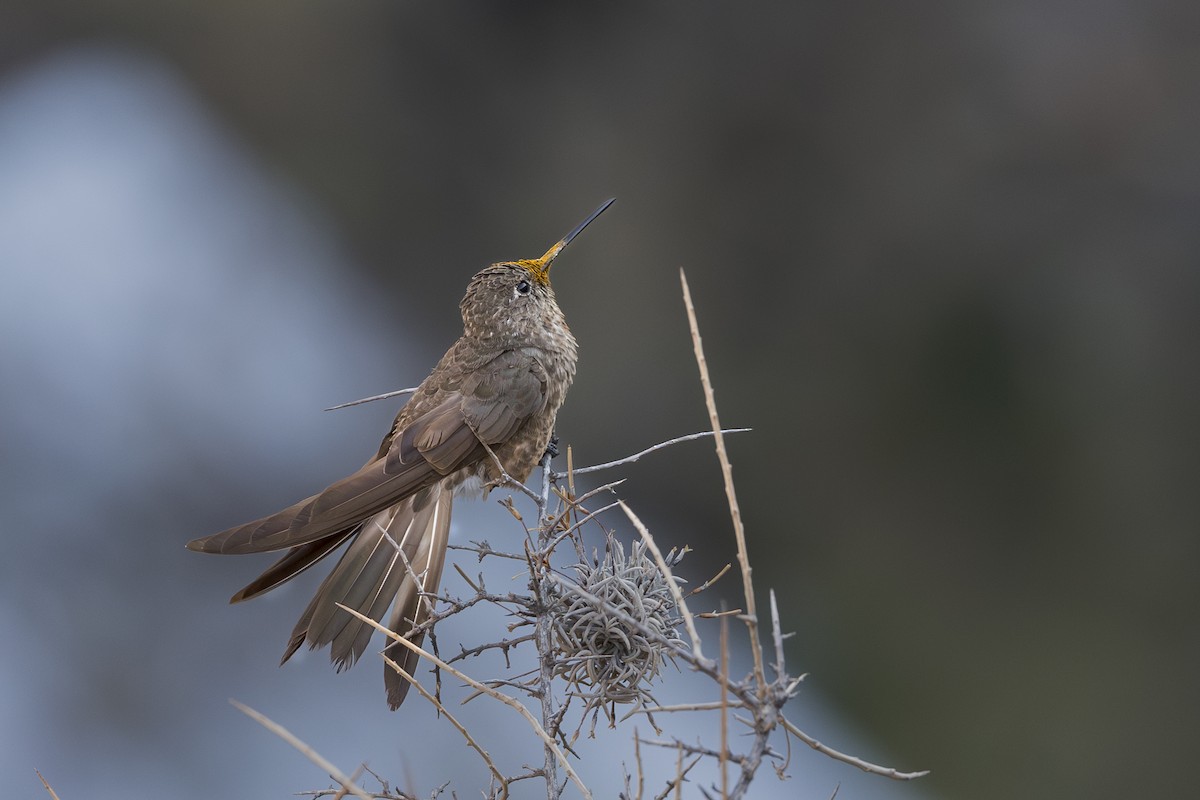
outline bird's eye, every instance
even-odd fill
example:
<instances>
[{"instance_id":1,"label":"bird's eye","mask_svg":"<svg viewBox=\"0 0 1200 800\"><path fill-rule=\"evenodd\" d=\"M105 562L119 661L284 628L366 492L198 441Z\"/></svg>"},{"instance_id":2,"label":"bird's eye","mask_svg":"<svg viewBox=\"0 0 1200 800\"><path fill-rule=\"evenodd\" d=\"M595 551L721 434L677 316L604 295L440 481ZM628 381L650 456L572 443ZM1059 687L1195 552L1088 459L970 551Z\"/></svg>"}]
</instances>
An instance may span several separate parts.
<instances>
[{"instance_id":1,"label":"bird's eye","mask_svg":"<svg viewBox=\"0 0 1200 800\"><path fill-rule=\"evenodd\" d=\"M521 295L527 295L531 290L531 284L526 280L520 280L515 287L516 292Z\"/></svg>"}]
</instances>

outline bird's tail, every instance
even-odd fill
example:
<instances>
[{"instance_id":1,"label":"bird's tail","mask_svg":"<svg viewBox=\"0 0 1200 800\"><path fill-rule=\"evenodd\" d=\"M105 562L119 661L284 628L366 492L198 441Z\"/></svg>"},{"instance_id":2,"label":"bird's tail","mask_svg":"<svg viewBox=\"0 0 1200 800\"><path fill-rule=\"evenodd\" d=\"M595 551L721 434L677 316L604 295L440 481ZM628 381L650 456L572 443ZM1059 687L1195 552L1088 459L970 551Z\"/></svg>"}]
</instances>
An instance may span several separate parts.
<instances>
[{"instance_id":1,"label":"bird's tail","mask_svg":"<svg viewBox=\"0 0 1200 800\"><path fill-rule=\"evenodd\" d=\"M337 607L342 604L380 623L390 605L393 610L387 627L402 636L428 618L431 605L420 593L437 592L448 542L453 492L438 482L364 521L359 532L309 604L294 629L282 661L286 662L306 641L313 650L330 644L331 659L340 671L353 665L365 650L375 629ZM390 708L397 709L407 693L409 682L385 664L385 682ZM384 651L411 675L417 666L418 656L394 641Z\"/></svg>"}]
</instances>

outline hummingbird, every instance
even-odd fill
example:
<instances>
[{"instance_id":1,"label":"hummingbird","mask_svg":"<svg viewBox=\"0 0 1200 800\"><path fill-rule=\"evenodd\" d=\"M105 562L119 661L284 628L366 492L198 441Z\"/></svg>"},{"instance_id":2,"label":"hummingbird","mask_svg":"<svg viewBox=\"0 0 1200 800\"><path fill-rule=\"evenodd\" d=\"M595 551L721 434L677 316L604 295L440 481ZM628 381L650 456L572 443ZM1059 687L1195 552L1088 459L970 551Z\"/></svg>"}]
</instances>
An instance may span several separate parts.
<instances>
[{"instance_id":1,"label":"hummingbird","mask_svg":"<svg viewBox=\"0 0 1200 800\"><path fill-rule=\"evenodd\" d=\"M380 623L391 607L388 628L402 637L429 618L429 605L421 596L437 592L447 547L454 496L485 494L505 476L524 482L545 454L554 432L556 417L576 373L578 348L550 285L550 268L557 255L616 199L605 202L539 258L494 263L474 275L460 304L464 331L402 407L375 455L360 469L322 491L276 513L187 543L189 550L224 555L285 551L282 557L231 598L231 604L247 600L276 588L350 542L294 627L280 665L305 644L315 650L329 645L331 660L339 672L354 665L366 649L375 629L338 607L343 604ZM400 674L385 666L386 701L394 711L404 700L409 684ZM383 652L413 675L418 656L392 641Z\"/></svg>"}]
</instances>

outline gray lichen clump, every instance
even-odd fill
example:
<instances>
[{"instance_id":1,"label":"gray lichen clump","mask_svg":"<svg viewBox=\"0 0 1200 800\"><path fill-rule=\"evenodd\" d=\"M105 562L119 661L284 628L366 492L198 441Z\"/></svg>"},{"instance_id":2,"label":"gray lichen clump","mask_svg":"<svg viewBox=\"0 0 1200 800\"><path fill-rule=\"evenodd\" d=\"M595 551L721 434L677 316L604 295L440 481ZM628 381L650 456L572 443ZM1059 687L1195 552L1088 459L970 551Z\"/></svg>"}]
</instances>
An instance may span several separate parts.
<instances>
[{"instance_id":1,"label":"gray lichen clump","mask_svg":"<svg viewBox=\"0 0 1200 800\"><path fill-rule=\"evenodd\" d=\"M574 565L576 585L584 592L577 592L566 582L557 585L553 630L557 661L555 673L565 679L572 688L587 699L589 706L602 703L627 703L647 698L647 684L658 675L664 660L671 656L662 639L681 642L676 629L679 614L667 579L641 541L633 545L627 558L623 545L609 536L603 560ZM681 560L683 553L672 550L664 559L670 568ZM637 625L612 613L611 608L623 613Z\"/></svg>"}]
</instances>

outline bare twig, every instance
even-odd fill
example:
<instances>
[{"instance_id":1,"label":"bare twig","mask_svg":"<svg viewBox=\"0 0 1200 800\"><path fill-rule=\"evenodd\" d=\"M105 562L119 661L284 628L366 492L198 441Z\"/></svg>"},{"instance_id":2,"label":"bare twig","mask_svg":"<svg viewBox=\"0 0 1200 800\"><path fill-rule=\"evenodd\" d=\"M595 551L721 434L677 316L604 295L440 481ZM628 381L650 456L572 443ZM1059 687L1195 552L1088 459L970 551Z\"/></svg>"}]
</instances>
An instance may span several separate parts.
<instances>
[{"instance_id":1,"label":"bare twig","mask_svg":"<svg viewBox=\"0 0 1200 800\"><path fill-rule=\"evenodd\" d=\"M573 488L570 491L570 503L576 507L603 492L611 492L615 494L615 488L625 483L628 479L622 478L596 487L579 496L575 496Z\"/></svg>"},{"instance_id":2,"label":"bare twig","mask_svg":"<svg viewBox=\"0 0 1200 800\"><path fill-rule=\"evenodd\" d=\"M721 744L718 760L722 799L729 796L728 786L727 761L729 757L728 734L728 694L723 684L720 688L720 702L722 707L720 718L720 738ZM720 625L720 670L722 675L728 682L728 618L722 618Z\"/></svg>"},{"instance_id":3,"label":"bare twig","mask_svg":"<svg viewBox=\"0 0 1200 800\"><path fill-rule=\"evenodd\" d=\"M347 795L345 788L338 787L318 790L309 790L296 792L295 796L318 798L330 797L334 800L340 800ZM397 790L396 794L389 791L370 792L369 796L374 800L417 800L414 796Z\"/></svg>"},{"instance_id":4,"label":"bare twig","mask_svg":"<svg viewBox=\"0 0 1200 800\"><path fill-rule=\"evenodd\" d=\"M712 577L707 580L702 584L688 592L688 597L701 593L713 585L730 570L731 564L727 563Z\"/></svg>"},{"instance_id":5,"label":"bare twig","mask_svg":"<svg viewBox=\"0 0 1200 800\"><path fill-rule=\"evenodd\" d=\"M541 494L536 500L539 516L538 536L536 557L528 560L531 577L530 586L534 594L535 610L534 631L537 653L537 697L541 711L542 725L551 741L558 735L562 717L561 713L556 713L552 688L555 665L552 623L547 601L543 592L544 583L543 578L550 570L549 560L552 549L550 542L553 532L549 515L549 507L552 478L550 467L551 453L543 454L541 466ZM560 793L557 783L556 754L548 743L544 748L544 766L548 800L557 800Z\"/></svg>"},{"instance_id":6,"label":"bare twig","mask_svg":"<svg viewBox=\"0 0 1200 800\"><path fill-rule=\"evenodd\" d=\"M356 781L363 771L368 773L380 784L380 791L369 793L374 800L417 800L414 794L392 789L388 781L363 763L356 769L352 778ZM296 796L319 798L332 796L336 800L340 800L345 797L347 793L343 787L332 788L297 792ZM430 798L436 798L444 788L446 784L434 790Z\"/></svg>"},{"instance_id":7,"label":"bare twig","mask_svg":"<svg viewBox=\"0 0 1200 800\"><path fill-rule=\"evenodd\" d=\"M540 496L522 482L517 480L509 474L492 447L480 439L480 442L490 457L497 470L499 477L493 482L493 486L508 486L524 494L540 506Z\"/></svg>"},{"instance_id":8,"label":"bare twig","mask_svg":"<svg viewBox=\"0 0 1200 800\"><path fill-rule=\"evenodd\" d=\"M499 785L500 789L500 796L502 800L509 796L508 781L498 769L489 754L471 735L468 731L445 707L437 698L417 682L414 677L407 672L396 662L387 656L383 656L386 663L404 678L450 722L465 738L469 746L478 753Z\"/></svg>"},{"instance_id":9,"label":"bare twig","mask_svg":"<svg viewBox=\"0 0 1200 800\"><path fill-rule=\"evenodd\" d=\"M495 550L486 542L472 542L471 546L463 545L448 544L448 549L453 550L461 550L475 553L481 561L484 557L492 556L525 562L525 556Z\"/></svg>"},{"instance_id":10,"label":"bare twig","mask_svg":"<svg viewBox=\"0 0 1200 800\"><path fill-rule=\"evenodd\" d=\"M489 650L501 650L505 657L507 664L510 650L522 643L535 640L533 633L511 639L501 639L500 641L487 643L470 648L463 648L460 644L460 652L448 660L448 663L454 663L465 659L469 657L478 656Z\"/></svg>"},{"instance_id":11,"label":"bare twig","mask_svg":"<svg viewBox=\"0 0 1200 800\"><path fill-rule=\"evenodd\" d=\"M454 563L452 566L469 586L473 590L479 593L483 592L482 584L483 586L482 573L480 573L480 579L478 584L470 578L458 564Z\"/></svg>"},{"instance_id":12,"label":"bare twig","mask_svg":"<svg viewBox=\"0 0 1200 800\"><path fill-rule=\"evenodd\" d=\"M773 587L769 592L769 599L771 612L772 630L776 653L776 661L774 667L777 679L783 679L786 675L783 643L784 637L782 633L777 603Z\"/></svg>"},{"instance_id":13,"label":"bare twig","mask_svg":"<svg viewBox=\"0 0 1200 800\"><path fill-rule=\"evenodd\" d=\"M728 707L728 702L714 701L710 702L679 704L663 706L644 707L632 710L627 716L631 716L638 713L662 713L685 712L709 710L722 710Z\"/></svg>"},{"instance_id":14,"label":"bare twig","mask_svg":"<svg viewBox=\"0 0 1200 800\"><path fill-rule=\"evenodd\" d=\"M601 514L619 506L619 501L605 505L593 512L585 510L582 516L568 528L552 540L549 546L552 550L565 539L570 538L578 538L576 535L582 527L588 523L593 521Z\"/></svg>"},{"instance_id":15,"label":"bare twig","mask_svg":"<svg viewBox=\"0 0 1200 800\"><path fill-rule=\"evenodd\" d=\"M912 780L929 774L929 770L910 772L902 772L895 769L876 765L854 756L847 755L825 745L802 731L787 719L782 719L782 723L788 732L813 749L841 762L849 764L869 773L880 775L897 780Z\"/></svg>"},{"instance_id":16,"label":"bare twig","mask_svg":"<svg viewBox=\"0 0 1200 800\"><path fill-rule=\"evenodd\" d=\"M697 755L685 768L683 764L684 754L684 750L681 746L677 748L677 755L676 774L675 778L667 782L666 786L662 792L655 796L654 800L664 800L673 791L675 792L676 800L681 800L682 796L682 784L687 774L694 767L703 759L703 755Z\"/></svg>"},{"instance_id":17,"label":"bare twig","mask_svg":"<svg viewBox=\"0 0 1200 800\"><path fill-rule=\"evenodd\" d=\"M35 772L45 788L52 798L54 800L60 800L59 796L56 793L45 778L39 771L35 769Z\"/></svg>"},{"instance_id":18,"label":"bare twig","mask_svg":"<svg viewBox=\"0 0 1200 800\"><path fill-rule=\"evenodd\" d=\"M737 553L742 572L746 607L746 622L751 641L755 679L760 692L765 690L766 684L761 643L758 636L755 600L744 530L732 477L732 469L725 446L711 382L704 353L695 310L684 271L680 269L680 276L683 294L694 346L695 357L697 362L714 435L717 454L720 462L737 545Z\"/></svg>"},{"instance_id":19,"label":"bare twig","mask_svg":"<svg viewBox=\"0 0 1200 800\"><path fill-rule=\"evenodd\" d=\"M638 785L637 792L637 800L642 800L644 791L644 771L642 762L639 738L637 729L635 726L634 734L635 760L636 758Z\"/></svg>"},{"instance_id":20,"label":"bare twig","mask_svg":"<svg viewBox=\"0 0 1200 800\"><path fill-rule=\"evenodd\" d=\"M705 431L677 437L657 444L632 455L617 460L596 465L579 468L575 468L571 474L578 475L605 470L631 463L637 462L641 457L661 449L680 443L722 434L749 432L752 428L734 428L718 431ZM568 473L554 473L554 479L564 479Z\"/></svg>"},{"instance_id":21,"label":"bare twig","mask_svg":"<svg viewBox=\"0 0 1200 800\"><path fill-rule=\"evenodd\" d=\"M740 618L743 616L741 609L727 609L729 610L719 611L703 612L696 615L697 617L705 619L719 619L732 616L736 616Z\"/></svg>"},{"instance_id":22,"label":"bare twig","mask_svg":"<svg viewBox=\"0 0 1200 800\"><path fill-rule=\"evenodd\" d=\"M337 410L379 400L416 392L419 387L412 387L390 392L340 404L324 409L324 411L328 411Z\"/></svg>"},{"instance_id":23,"label":"bare twig","mask_svg":"<svg viewBox=\"0 0 1200 800\"><path fill-rule=\"evenodd\" d=\"M743 766L747 761L747 756L732 752L719 750L699 744L691 744L678 739L666 740L652 740L643 738L641 743L664 748L682 748L688 755L697 754L715 759L719 759L723 751L728 762ZM780 758L778 753L769 753L773 757ZM732 792L728 796L737 797L736 792Z\"/></svg>"},{"instance_id":24,"label":"bare twig","mask_svg":"<svg viewBox=\"0 0 1200 800\"><path fill-rule=\"evenodd\" d=\"M259 712L231 698L230 703L245 714L281 738L321 769L346 790L362 800L373 800L370 795L355 784L352 778L348 777L308 745L285 728Z\"/></svg>"},{"instance_id":25,"label":"bare twig","mask_svg":"<svg viewBox=\"0 0 1200 800\"><path fill-rule=\"evenodd\" d=\"M571 781L575 783L585 798L591 799L592 795L568 761L566 756L542 726L519 701L492 688L467 675L453 666L370 618L347 606L337 603L338 607L381 632L386 636L458 678L480 692L499 701L512 708L522 715L545 745L552 748Z\"/></svg>"}]
</instances>

